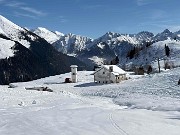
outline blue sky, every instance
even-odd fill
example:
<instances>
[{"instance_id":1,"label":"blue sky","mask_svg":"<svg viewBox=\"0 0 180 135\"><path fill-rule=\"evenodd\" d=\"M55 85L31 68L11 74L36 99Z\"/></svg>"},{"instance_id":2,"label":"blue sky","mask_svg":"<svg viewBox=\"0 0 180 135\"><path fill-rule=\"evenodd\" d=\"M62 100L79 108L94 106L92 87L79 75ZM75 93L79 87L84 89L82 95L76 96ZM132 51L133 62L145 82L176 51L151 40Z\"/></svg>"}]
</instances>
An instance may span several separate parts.
<instances>
[{"instance_id":1,"label":"blue sky","mask_svg":"<svg viewBox=\"0 0 180 135\"><path fill-rule=\"evenodd\" d=\"M137 33L141 31L149 31L155 33L160 32L167 28L174 32L175 31L180 30L180 0L0 0L0 14L17 24L24 27L31 28L35 28L41 26L53 31L59 31L63 33L72 33L90 37L97 38L109 31L121 33Z\"/></svg>"}]
</instances>

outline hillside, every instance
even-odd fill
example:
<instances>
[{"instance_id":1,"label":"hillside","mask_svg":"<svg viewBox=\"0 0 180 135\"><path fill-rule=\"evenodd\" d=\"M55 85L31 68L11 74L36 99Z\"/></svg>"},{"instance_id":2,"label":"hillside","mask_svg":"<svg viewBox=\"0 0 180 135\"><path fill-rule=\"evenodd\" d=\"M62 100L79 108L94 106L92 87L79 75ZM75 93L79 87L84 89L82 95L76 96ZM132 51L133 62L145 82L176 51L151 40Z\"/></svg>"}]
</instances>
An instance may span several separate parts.
<instances>
[{"instance_id":1,"label":"hillside","mask_svg":"<svg viewBox=\"0 0 180 135\"><path fill-rule=\"evenodd\" d=\"M11 22L2 16L0 16L0 29L1 34L0 35L0 39L1 43L0 44L0 59L0 69L1 67L0 74L0 84L9 84L10 82L27 81L36 79L52 75L64 73L70 71L70 65L71 65L75 64L79 66L79 70L87 69L86 65L80 61L73 57L68 56L59 52L54 49L54 47L45 40L44 39L29 31Z\"/></svg>"}]
</instances>

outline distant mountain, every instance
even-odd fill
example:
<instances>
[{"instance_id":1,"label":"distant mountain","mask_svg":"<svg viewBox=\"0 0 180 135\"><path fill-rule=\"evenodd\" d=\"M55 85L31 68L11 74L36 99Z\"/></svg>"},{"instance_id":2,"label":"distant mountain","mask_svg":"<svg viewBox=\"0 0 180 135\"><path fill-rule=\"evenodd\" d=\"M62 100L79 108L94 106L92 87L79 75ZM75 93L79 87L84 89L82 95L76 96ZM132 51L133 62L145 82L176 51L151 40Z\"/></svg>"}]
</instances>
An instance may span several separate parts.
<instances>
[{"instance_id":1,"label":"distant mountain","mask_svg":"<svg viewBox=\"0 0 180 135\"><path fill-rule=\"evenodd\" d=\"M162 33L158 33L153 39L155 41L163 41L168 39L172 39L177 36L176 35L176 34L171 32L167 29L165 29Z\"/></svg>"},{"instance_id":2,"label":"distant mountain","mask_svg":"<svg viewBox=\"0 0 180 135\"><path fill-rule=\"evenodd\" d=\"M139 33L134 35L137 41L142 42L147 41L145 42L151 41L152 41L152 40L154 36L154 34L150 32L146 31L141 31L143 32L139 32Z\"/></svg>"},{"instance_id":3,"label":"distant mountain","mask_svg":"<svg viewBox=\"0 0 180 135\"><path fill-rule=\"evenodd\" d=\"M37 29L31 30L32 32L36 34L42 38L43 38L48 42L51 44L57 41L63 36L64 36L64 34L56 31L57 32L53 32L46 29L47 28L38 27Z\"/></svg>"},{"instance_id":4,"label":"distant mountain","mask_svg":"<svg viewBox=\"0 0 180 135\"><path fill-rule=\"evenodd\" d=\"M108 64L108 62L114 58L115 57L116 57L115 53L114 51L110 49L109 45L105 42L99 42L98 44L94 45L89 48L82 51L76 56L79 60L83 61L83 62L88 64L91 63L91 65L102 65L104 63Z\"/></svg>"},{"instance_id":5,"label":"distant mountain","mask_svg":"<svg viewBox=\"0 0 180 135\"><path fill-rule=\"evenodd\" d=\"M12 82L23 81L27 81L44 77L57 74L65 73L70 71L70 65L75 64L79 66L79 70L86 69L88 68L85 64L73 57L68 56L59 52L50 44L44 39L29 31L13 23L2 16L0 16L0 84L7 84Z\"/></svg>"},{"instance_id":6,"label":"distant mountain","mask_svg":"<svg viewBox=\"0 0 180 135\"><path fill-rule=\"evenodd\" d=\"M144 64L144 60L142 62L140 61L137 62L135 59L140 60L139 58L139 54L148 52L149 48L151 48L151 46L155 47L158 43L159 42L163 44L165 42L160 42L162 41L171 40L173 43L175 38L178 42L179 39L180 41L180 31L175 32L173 33L167 29L162 32L155 35L152 33L147 31L143 31L136 34L122 34L118 33L110 32L105 33L104 35L96 39L93 39L86 37L73 34L66 34L63 36L61 36L59 40L51 44L58 50L58 51L68 55L73 56L86 63L86 64L90 64L91 66L96 65L100 65L104 63L108 63L117 56L119 56L118 57L120 61L120 66L124 67L124 66L130 62L136 64L141 65L141 63ZM146 63L151 63L151 61L153 61L156 56L149 56L149 60L145 62ZM158 48L154 49L151 49L154 51ZM150 52L149 51L149 55L152 53ZM156 53L160 53L162 52L158 52ZM160 49L161 50L156 50L158 51L162 50Z\"/></svg>"},{"instance_id":7,"label":"distant mountain","mask_svg":"<svg viewBox=\"0 0 180 135\"><path fill-rule=\"evenodd\" d=\"M93 40L91 38L85 37L78 35L77 35L70 33L71 34L67 34L63 36L61 36L61 38L57 41L52 44L57 50L63 53L71 55L77 54L82 51L88 48L90 43L92 43Z\"/></svg>"}]
</instances>

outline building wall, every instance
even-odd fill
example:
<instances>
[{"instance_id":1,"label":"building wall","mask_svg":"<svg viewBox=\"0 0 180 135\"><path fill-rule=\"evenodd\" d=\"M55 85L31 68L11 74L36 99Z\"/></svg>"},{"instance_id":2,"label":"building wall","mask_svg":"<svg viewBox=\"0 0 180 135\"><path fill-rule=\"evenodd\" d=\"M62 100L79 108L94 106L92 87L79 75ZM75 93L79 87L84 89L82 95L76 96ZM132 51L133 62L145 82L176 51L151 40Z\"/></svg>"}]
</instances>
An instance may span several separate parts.
<instances>
[{"instance_id":1,"label":"building wall","mask_svg":"<svg viewBox=\"0 0 180 135\"><path fill-rule=\"evenodd\" d=\"M116 83L118 83L124 80L126 80L126 75L118 75L120 76L116 76Z\"/></svg>"},{"instance_id":2,"label":"building wall","mask_svg":"<svg viewBox=\"0 0 180 135\"><path fill-rule=\"evenodd\" d=\"M71 70L71 78L73 83L76 83L77 81L77 68L72 67Z\"/></svg>"},{"instance_id":3,"label":"building wall","mask_svg":"<svg viewBox=\"0 0 180 135\"><path fill-rule=\"evenodd\" d=\"M110 72L108 72L110 71L104 68L103 68L94 74L94 80L95 82L103 84L104 82L104 84L108 83L106 84L111 83L117 83L121 82L121 81L126 79L126 75L120 75L116 76Z\"/></svg>"},{"instance_id":4,"label":"building wall","mask_svg":"<svg viewBox=\"0 0 180 135\"><path fill-rule=\"evenodd\" d=\"M110 82L111 74L110 73L107 69L103 68L102 69L95 73L94 78L95 82L100 83L112 83Z\"/></svg>"}]
</instances>

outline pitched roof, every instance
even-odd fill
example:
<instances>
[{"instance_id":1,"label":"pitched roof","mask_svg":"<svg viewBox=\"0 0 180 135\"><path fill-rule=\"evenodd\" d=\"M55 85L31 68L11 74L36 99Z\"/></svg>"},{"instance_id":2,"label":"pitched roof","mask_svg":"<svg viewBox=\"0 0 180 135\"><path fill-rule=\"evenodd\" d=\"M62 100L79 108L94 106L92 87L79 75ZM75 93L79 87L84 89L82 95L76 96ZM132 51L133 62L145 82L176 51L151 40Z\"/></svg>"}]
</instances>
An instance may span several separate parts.
<instances>
[{"instance_id":1,"label":"pitched roof","mask_svg":"<svg viewBox=\"0 0 180 135\"><path fill-rule=\"evenodd\" d=\"M117 66L115 65L103 65L108 71L110 67L113 67L113 72L117 74L117 73L122 74L126 74L126 72Z\"/></svg>"},{"instance_id":2,"label":"pitched roof","mask_svg":"<svg viewBox=\"0 0 180 135\"><path fill-rule=\"evenodd\" d=\"M111 72L115 75L124 74L126 74L126 72L117 66L115 65L102 65L102 67L98 70L93 73L94 74L101 70L103 68L107 69L108 71L110 67L113 67L113 72Z\"/></svg>"}]
</instances>

